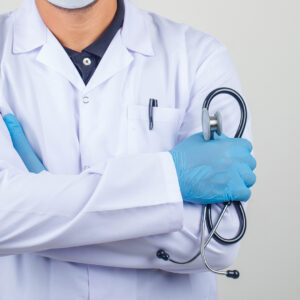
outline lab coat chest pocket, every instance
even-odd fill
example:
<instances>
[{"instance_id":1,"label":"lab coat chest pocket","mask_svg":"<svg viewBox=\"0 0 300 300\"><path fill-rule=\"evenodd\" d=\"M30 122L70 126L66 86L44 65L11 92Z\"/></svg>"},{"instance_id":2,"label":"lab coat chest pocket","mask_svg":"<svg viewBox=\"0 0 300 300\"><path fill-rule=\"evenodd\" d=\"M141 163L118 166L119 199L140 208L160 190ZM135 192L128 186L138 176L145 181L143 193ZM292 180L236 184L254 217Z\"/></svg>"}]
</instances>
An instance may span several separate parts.
<instances>
[{"instance_id":1,"label":"lab coat chest pocket","mask_svg":"<svg viewBox=\"0 0 300 300\"><path fill-rule=\"evenodd\" d=\"M128 108L128 150L129 154L156 152L167 151L171 149L175 146L179 129L183 119L184 111L176 108L162 107L153 107L153 129L149 130L149 110L148 106L134 105L130 105Z\"/></svg>"}]
</instances>

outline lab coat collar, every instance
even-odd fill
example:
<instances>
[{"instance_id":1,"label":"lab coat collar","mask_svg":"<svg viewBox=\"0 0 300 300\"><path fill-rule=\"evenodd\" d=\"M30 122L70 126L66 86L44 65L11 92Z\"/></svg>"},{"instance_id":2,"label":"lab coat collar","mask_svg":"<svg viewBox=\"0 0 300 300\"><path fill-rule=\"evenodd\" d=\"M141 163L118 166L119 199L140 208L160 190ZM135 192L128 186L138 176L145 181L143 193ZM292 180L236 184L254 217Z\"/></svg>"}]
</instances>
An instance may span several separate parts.
<instances>
[{"instance_id":1,"label":"lab coat collar","mask_svg":"<svg viewBox=\"0 0 300 300\"><path fill-rule=\"evenodd\" d=\"M14 28L13 51L15 54L28 52L38 48L41 48L37 56L38 61L54 69L65 77L78 89L86 93L114 75L130 64L133 59L132 52L137 52L146 56L154 56L148 24L147 26L147 14L133 5L129 0L125 0L125 14L124 23L122 29L118 32L107 50L98 67L87 86L84 83L75 67L62 46L56 38L46 26L40 16L34 0L23 0L22 5L14 12Z\"/></svg>"},{"instance_id":2,"label":"lab coat collar","mask_svg":"<svg viewBox=\"0 0 300 300\"><path fill-rule=\"evenodd\" d=\"M44 45L47 41L48 36L47 33L47 28L40 16L34 0L23 0L22 5L14 12L14 32L13 53L21 53L28 52ZM130 50L136 52L149 56L153 56L154 52L152 47L152 43L147 22L147 18L146 13L133 5L129 0L125 0L125 17L123 27L121 31L121 34L124 45Z\"/></svg>"},{"instance_id":3,"label":"lab coat collar","mask_svg":"<svg viewBox=\"0 0 300 300\"><path fill-rule=\"evenodd\" d=\"M20 6L13 14L14 21L13 28L13 32L14 36L13 41L13 52L15 54L28 52L37 48L45 44L47 40L47 28L44 23L40 16L34 0L23 0Z\"/></svg>"},{"instance_id":4,"label":"lab coat collar","mask_svg":"<svg viewBox=\"0 0 300 300\"><path fill-rule=\"evenodd\" d=\"M122 36L125 46L132 51L140 53L144 55L151 56L155 56L151 40L148 17L145 11L142 10L133 5L129 0L125 0L125 15L124 24L122 30Z\"/></svg>"}]
</instances>

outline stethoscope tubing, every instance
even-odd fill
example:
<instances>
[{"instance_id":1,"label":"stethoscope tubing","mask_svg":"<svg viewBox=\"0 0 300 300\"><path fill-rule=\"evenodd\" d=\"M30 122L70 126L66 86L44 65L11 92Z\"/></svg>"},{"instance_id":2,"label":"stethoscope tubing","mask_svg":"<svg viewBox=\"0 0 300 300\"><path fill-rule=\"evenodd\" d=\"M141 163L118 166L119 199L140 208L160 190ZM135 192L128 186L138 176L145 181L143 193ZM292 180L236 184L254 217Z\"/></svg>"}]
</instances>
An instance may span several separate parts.
<instances>
[{"instance_id":1,"label":"stethoscope tubing","mask_svg":"<svg viewBox=\"0 0 300 300\"><path fill-rule=\"evenodd\" d=\"M209 264L206 258L205 249L212 239L213 239L222 244L228 245L238 243L243 237L247 228L247 220L244 208L242 203L237 201L225 202L216 222L213 226L212 211L212 205L208 204L203 206L202 226L201 241L200 240L201 248L195 256L189 260L184 262L181 262L171 259L170 255L163 249L158 250L156 255L159 258L173 263L182 265L191 263L201 255L207 269L216 274L223 275L234 279L239 278L239 272L236 270L218 271L213 269ZM235 135L234 138L240 138L242 137L246 127L248 115L246 103L241 95L236 91L229 88L223 87L214 90L207 96L203 104L203 108L208 110L213 99L220 94L227 94L235 98L239 105L241 114L240 122ZM230 205L234 205L240 221L240 227L236 236L232 238L226 238L221 236L217 231L218 228L227 210ZM206 241L204 243L204 238L206 227L206 223L209 235Z\"/></svg>"},{"instance_id":2,"label":"stethoscope tubing","mask_svg":"<svg viewBox=\"0 0 300 300\"><path fill-rule=\"evenodd\" d=\"M213 238L219 242L223 244L234 244L240 241L244 237L247 227L247 220L244 208L241 202L235 202L230 202L225 204L225 212L229 206L229 205L233 204L236 210L239 217L240 223L240 227L238 232L236 236L232 238L226 238L221 236L215 229L213 223L211 209L211 204L207 205L205 217L207 223L207 227L210 232L214 231ZM239 104L241 115L240 122L235 135L234 138L241 138L243 135L246 127L248 116L247 107L245 102L242 96L236 91L232 89L224 87L222 87L214 90L207 96L203 104L203 108L209 110L211 103L216 96L223 94L227 94L231 96L236 99L237 103Z\"/></svg>"},{"instance_id":3,"label":"stethoscope tubing","mask_svg":"<svg viewBox=\"0 0 300 300\"><path fill-rule=\"evenodd\" d=\"M230 88L222 87L223 88L218 88L212 91L206 98L203 104L203 108L209 109L211 103L215 97L221 94L227 94L231 96L236 99L239 105L241 114L239 126L238 127L235 135L234 138L240 138L243 136L246 126L248 118L248 113L246 104L242 96L236 91Z\"/></svg>"}]
</instances>

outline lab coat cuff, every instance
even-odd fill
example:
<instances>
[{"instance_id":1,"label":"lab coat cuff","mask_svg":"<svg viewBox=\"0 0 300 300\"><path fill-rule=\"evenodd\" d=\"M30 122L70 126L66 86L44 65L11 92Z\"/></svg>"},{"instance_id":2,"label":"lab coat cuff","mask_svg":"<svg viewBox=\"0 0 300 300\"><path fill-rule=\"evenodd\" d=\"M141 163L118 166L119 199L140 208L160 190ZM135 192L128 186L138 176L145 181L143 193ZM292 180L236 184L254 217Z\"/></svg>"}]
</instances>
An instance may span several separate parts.
<instances>
[{"instance_id":1,"label":"lab coat cuff","mask_svg":"<svg viewBox=\"0 0 300 300\"><path fill-rule=\"evenodd\" d=\"M180 189L177 173L173 159L169 152L162 152L157 154L160 158L162 169L164 174L166 190L168 197L169 201L173 203L177 203L177 206L174 205L172 214L170 213L171 222L174 224L174 228L182 229L183 225L184 215L184 211L182 195Z\"/></svg>"},{"instance_id":2,"label":"lab coat cuff","mask_svg":"<svg viewBox=\"0 0 300 300\"><path fill-rule=\"evenodd\" d=\"M183 203L177 177L176 171L172 157L168 152L158 152L156 153L147 153L124 156L109 159L107 163L99 185L95 190L92 198L90 202L85 208L85 212L97 213L102 215L102 220L104 220L103 215L111 214L110 220L118 213L118 222L126 224L131 228L125 239L131 234L130 238L135 238L178 231L183 227ZM87 170L87 172L94 172L98 169L101 172L99 165ZM129 225L135 220L141 220L140 227L135 224ZM109 195L109 201L102 200L107 198ZM130 220L126 219L130 214Z\"/></svg>"}]
</instances>

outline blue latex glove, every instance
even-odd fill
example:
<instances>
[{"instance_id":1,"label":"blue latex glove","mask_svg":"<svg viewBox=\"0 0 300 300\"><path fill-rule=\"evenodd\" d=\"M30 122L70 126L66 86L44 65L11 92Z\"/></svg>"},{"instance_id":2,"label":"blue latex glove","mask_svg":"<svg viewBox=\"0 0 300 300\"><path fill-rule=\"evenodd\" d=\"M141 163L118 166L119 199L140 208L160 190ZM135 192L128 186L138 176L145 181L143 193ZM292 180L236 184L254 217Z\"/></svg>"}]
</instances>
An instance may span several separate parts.
<instances>
[{"instance_id":1,"label":"blue latex glove","mask_svg":"<svg viewBox=\"0 0 300 300\"><path fill-rule=\"evenodd\" d=\"M3 119L7 127L11 137L15 150L16 150L26 166L29 172L35 173L39 173L46 170L42 163L33 150L30 145L26 137L21 125L15 116L11 114L7 114Z\"/></svg>"},{"instance_id":2,"label":"blue latex glove","mask_svg":"<svg viewBox=\"0 0 300 300\"><path fill-rule=\"evenodd\" d=\"M170 152L173 158L176 168L183 200L189 202L200 204L209 204L233 201L247 201L251 195L250 187L254 185L256 181L256 177L253 171L256 166L256 162L251 154L252 146L250 142L244 139L239 139L229 138L224 135L219 136L215 134L215 140L205 141L202 132L190 137L179 144L173 149Z\"/></svg>"}]
</instances>

